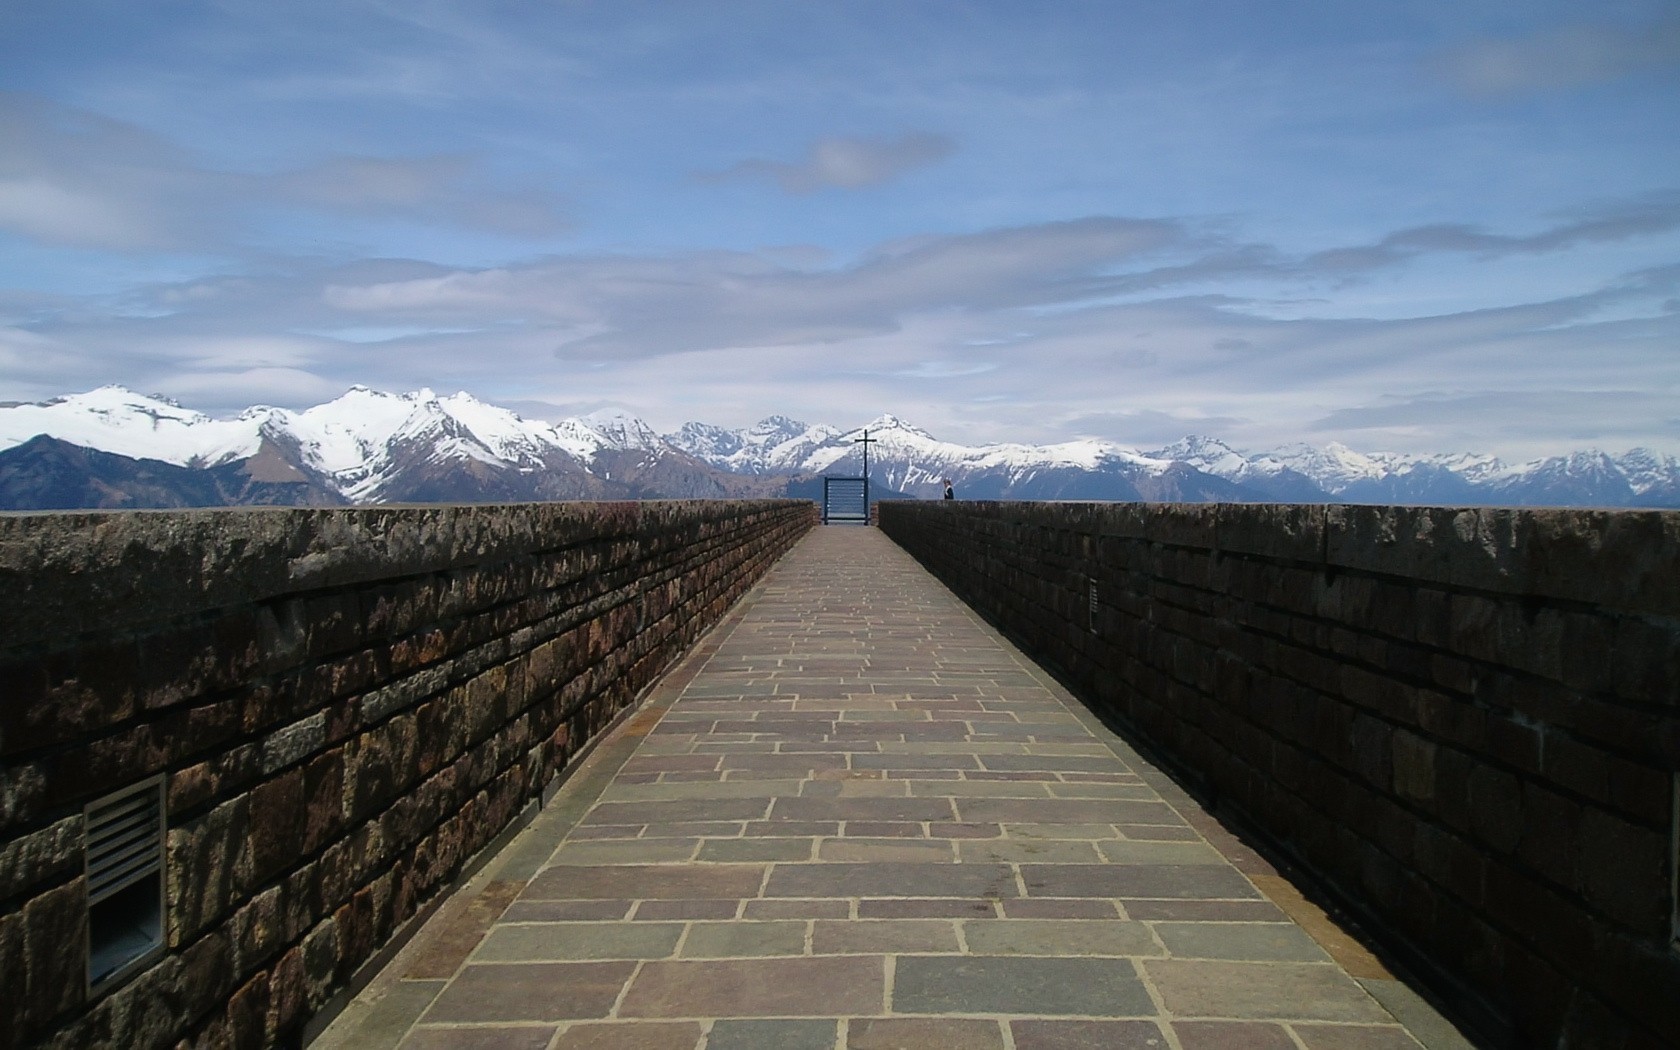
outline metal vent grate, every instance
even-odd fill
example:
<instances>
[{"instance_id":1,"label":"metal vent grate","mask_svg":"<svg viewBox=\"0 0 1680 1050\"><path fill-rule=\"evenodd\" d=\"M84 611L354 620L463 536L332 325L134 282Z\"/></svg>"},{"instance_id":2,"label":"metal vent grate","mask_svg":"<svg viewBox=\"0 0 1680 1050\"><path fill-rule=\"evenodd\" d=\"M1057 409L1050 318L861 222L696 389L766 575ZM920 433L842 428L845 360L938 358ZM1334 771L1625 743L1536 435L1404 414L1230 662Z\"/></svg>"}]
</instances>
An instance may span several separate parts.
<instances>
[{"instance_id":1,"label":"metal vent grate","mask_svg":"<svg viewBox=\"0 0 1680 1050\"><path fill-rule=\"evenodd\" d=\"M161 850L162 806L160 794L155 788L133 792L97 807L89 807L87 818L87 871L90 903L98 903L136 881L159 870L162 858Z\"/></svg>"},{"instance_id":2,"label":"metal vent grate","mask_svg":"<svg viewBox=\"0 0 1680 1050\"><path fill-rule=\"evenodd\" d=\"M85 868L88 891L88 980L91 993L102 991L136 970L140 964L162 948L164 896L165 816L162 776L157 776L90 804L85 808Z\"/></svg>"},{"instance_id":3,"label":"metal vent grate","mask_svg":"<svg viewBox=\"0 0 1680 1050\"><path fill-rule=\"evenodd\" d=\"M832 477L824 476L823 522L855 522L867 524L869 520L869 492L867 479L863 477Z\"/></svg>"},{"instance_id":4,"label":"metal vent grate","mask_svg":"<svg viewBox=\"0 0 1680 1050\"><path fill-rule=\"evenodd\" d=\"M1098 628L1100 603L1099 605L1098 585L1095 577L1087 577L1087 594L1088 630L1095 633Z\"/></svg>"}]
</instances>

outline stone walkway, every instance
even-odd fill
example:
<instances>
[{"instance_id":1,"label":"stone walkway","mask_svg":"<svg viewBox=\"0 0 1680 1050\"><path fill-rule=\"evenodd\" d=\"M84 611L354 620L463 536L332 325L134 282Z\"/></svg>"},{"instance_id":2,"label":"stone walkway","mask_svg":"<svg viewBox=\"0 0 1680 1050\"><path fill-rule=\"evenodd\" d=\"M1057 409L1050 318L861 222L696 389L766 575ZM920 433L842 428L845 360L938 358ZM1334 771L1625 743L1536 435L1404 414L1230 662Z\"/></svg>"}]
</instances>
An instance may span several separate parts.
<instances>
[{"instance_id":1,"label":"stone walkway","mask_svg":"<svg viewBox=\"0 0 1680 1050\"><path fill-rule=\"evenodd\" d=\"M535 821L449 902L315 1043L316 1048L679 1050L1173 1048L1180 1050L1388 1050L1469 1047L1451 1026L1230 835L874 528L830 526L813 531L582 766Z\"/></svg>"}]
</instances>

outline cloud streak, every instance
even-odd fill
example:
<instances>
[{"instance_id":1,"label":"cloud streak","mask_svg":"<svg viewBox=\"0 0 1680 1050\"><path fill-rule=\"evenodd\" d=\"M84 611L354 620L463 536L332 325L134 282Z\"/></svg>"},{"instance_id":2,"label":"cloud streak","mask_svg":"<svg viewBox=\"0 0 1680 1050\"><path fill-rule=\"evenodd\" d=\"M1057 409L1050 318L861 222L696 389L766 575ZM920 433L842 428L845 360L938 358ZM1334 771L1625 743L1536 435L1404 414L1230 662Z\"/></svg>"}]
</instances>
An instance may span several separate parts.
<instances>
[{"instance_id":1,"label":"cloud streak","mask_svg":"<svg viewBox=\"0 0 1680 1050\"><path fill-rule=\"evenodd\" d=\"M1273 245L1220 241L1190 221L1094 217L884 243L847 266L780 251L575 256L473 270L393 259L332 266L301 262L282 272L161 285L124 298L128 313L41 308L41 319L0 334L0 352L54 359L37 377L86 376L88 384L116 379L225 410L262 398L312 402L354 382L400 388L426 384L549 404L619 404L670 428L690 415L739 425L774 410L834 423L834 404L898 412L951 437L1056 440L1091 434L1155 445L1194 429L1261 448L1314 431L1413 452L1467 449L1522 456L1558 448L1597 412L1621 421L1604 432L1670 448L1680 441L1662 395L1619 400L1618 390L1680 391L1675 267L1623 274L1579 294L1380 319L1350 315L1333 293L1316 305L1301 295L1346 275L1327 250L1292 256ZM1380 272L1403 274L1405 260L1430 250L1487 267L1526 265L1538 244L1667 228L1660 207L1632 232L1621 219L1569 218L1539 233L1430 236L1399 230L1372 243L1404 245ZM1256 293L1196 291L1235 275ZM1538 405L1549 407L1520 434L1517 422ZM1646 214L1633 206L1603 215Z\"/></svg>"},{"instance_id":2,"label":"cloud streak","mask_svg":"<svg viewBox=\"0 0 1680 1050\"><path fill-rule=\"evenodd\" d=\"M1610 82L1645 71L1680 67L1680 19L1670 19L1634 28L1604 25L1572 25L1504 39L1484 39L1448 52L1438 62L1439 71L1460 88L1477 96L1506 96L1573 88Z\"/></svg>"},{"instance_id":3,"label":"cloud streak","mask_svg":"<svg viewBox=\"0 0 1680 1050\"><path fill-rule=\"evenodd\" d=\"M0 229L42 244L130 252L208 250L221 252L260 241L264 213L275 209L341 219L398 220L433 226L474 229L521 237L550 237L571 227L563 198L538 187L501 186L465 154L394 157L339 155L308 165L270 173L217 170L140 127L24 95L0 92Z\"/></svg>"},{"instance_id":4,"label":"cloud streak","mask_svg":"<svg viewBox=\"0 0 1680 1050\"><path fill-rule=\"evenodd\" d=\"M1318 5L1311 19L1279 19L1242 0L1183 5L969 3L957 20L939 5L895 4L863 17L851 5L390 2L209 3L150 10L112 0L34 5L1 36L0 262L0 398L35 398L116 381L220 411L267 399L306 404L355 382L395 389L463 387L487 398L565 405L620 405L668 426L688 415L739 425L776 410L816 420L891 410L957 440L1057 440L1094 431L1121 441L1162 442L1180 425L1257 447L1299 438L1303 427L1417 451L1576 443L1596 412L1609 433L1680 445L1661 399L1680 397L1680 139L1680 29L1669 0L1630 0L1607 9L1529 5Z\"/></svg>"},{"instance_id":5,"label":"cloud streak","mask_svg":"<svg viewBox=\"0 0 1680 1050\"><path fill-rule=\"evenodd\" d=\"M1352 272L1390 266L1427 253L1464 253L1493 259L1501 256L1558 252L1591 244L1611 243L1680 229L1680 190L1665 190L1645 194L1636 199L1595 207L1542 231L1526 235L1505 235L1462 224L1437 224L1398 231L1373 244L1333 249L1308 256L1304 268Z\"/></svg>"},{"instance_id":6,"label":"cloud streak","mask_svg":"<svg viewBox=\"0 0 1680 1050\"><path fill-rule=\"evenodd\" d=\"M787 162L756 158L744 160L722 171L696 174L701 182L723 182L731 180L769 178L788 194L807 195L826 190L857 190L881 186L913 171L941 162L956 152L956 143L946 136L929 133L909 133L889 138L855 138L834 136L819 138L799 161Z\"/></svg>"}]
</instances>

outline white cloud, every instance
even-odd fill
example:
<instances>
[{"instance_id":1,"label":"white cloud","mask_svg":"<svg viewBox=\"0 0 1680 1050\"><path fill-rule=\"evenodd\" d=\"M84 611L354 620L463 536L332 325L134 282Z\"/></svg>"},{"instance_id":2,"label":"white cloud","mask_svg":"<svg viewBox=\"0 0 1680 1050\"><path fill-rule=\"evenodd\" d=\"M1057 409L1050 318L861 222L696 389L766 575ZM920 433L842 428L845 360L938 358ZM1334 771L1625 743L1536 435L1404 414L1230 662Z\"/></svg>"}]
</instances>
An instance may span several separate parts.
<instances>
[{"instance_id":1,"label":"white cloud","mask_svg":"<svg viewBox=\"0 0 1680 1050\"><path fill-rule=\"evenodd\" d=\"M322 403L344 392L346 384L305 369L268 367L242 369L160 372L152 386L179 401L230 408L234 406L247 407L252 404L305 405Z\"/></svg>"},{"instance_id":2,"label":"white cloud","mask_svg":"<svg viewBox=\"0 0 1680 1050\"><path fill-rule=\"evenodd\" d=\"M1346 273L1318 251L1294 258L1269 245L1221 242L1183 221L1095 218L890 242L846 266L771 251L579 256L468 270L392 259L329 267L297 261L281 272L162 286L124 297L127 318L89 308L45 313L21 331L67 352L60 394L88 375L177 396L205 410L233 410L255 401L310 403L356 381L388 389L467 389L480 396L563 405L623 405L670 429L690 418L740 425L777 411L816 422L854 423L891 410L955 440L1056 440L1095 433L1145 446L1201 430L1256 449L1314 434L1411 451L1567 448L1596 411L1616 420L1605 432L1672 449L1680 440L1657 392L1680 392L1680 319L1673 307L1680 271L1670 266L1600 280L1577 294L1529 301L1494 290L1465 307L1387 319L1360 315L1341 290ZM1534 234L1420 237L1408 230L1373 241L1407 246L1388 265L1360 272L1400 281L1421 252L1500 272L1531 266L1538 256L1509 246L1588 234L1578 215ZM1476 410L1476 398L1512 390L1549 407L1515 434L1519 415ZM1462 421L1427 400L1445 386L1466 410ZM1602 391L1642 390L1654 395L1612 408ZM1241 279L1254 295L1196 294ZM1663 217L1630 232L1668 233Z\"/></svg>"},{"instance_id":3,"label":"white cloud","mask_svg":"<svg viewBox=\"0 0 1680 1050\"><path fill-rule=\"evenodd\" d=\"M14 179L0 179L0 226L35 240L81 246L132 248L154 247L169 241L164 231L139 208L102 195L91 187L57 184L45 178L37 176Z\"/></svg>"},{"instance_id":4,"label":"white cloud","mask_svg":"<svg viewBox=\"0 0 1680 1050\"><path fill-rule=\"evenodd\" d=\"M701 181L719 181L737 178L770 177L786 192L801 195L828 189L856 190L885 184L913 170L938 163L956 152L956 143L945 136L927 133L911 133L889 138L856 138L832 136L818 139L800 161L790 163L757 158L745 160L721 172L700 174Z\"/></svg>"},{"instance_id":5,"label":"white cloud","mask_svg":"<svg viewBox=\"0 0 1680 1050\"><path fill-rule=\"evenodd\" d=\"M301 212L339 219L401 220L426 226L482 230L519 237L549 237L569 228L565 200L537 184L506 185L490 177L473 158L457 155L390 157L343 155L288 171L257 173L212 169L162 138L135 126L27 96L0 92L0 228L42 244L134 251L157 250L237 251L262 241L261 223L273 221L274 213Z\"/></svg>"},{"instance_id":6,"label":"white cloud","mask_svg":"<svg viewBox=\"0 0 1680 1050\"><path fill-rule=\"evenodd\" d=\"M566 327L564 355L584 359L732 347L834 342L898 330L906 315L924 311L986 309L1077 301L1083 297L1077 281L1094 269L1123 265L1186 239L1173 223L1113 218L1089 219L888 244L856 265L831 270L790 269L773 258L746 252L716 252L664 257L614 257L546 261L528 266L441 273L391 281L334 284L322 291L326 304L336 309L480 327L528 318Z\"/></svg>"},{"instance_id":7,"label":"white cloud","mask_svg":"<svg viewBox=\"0 0 1680 1050\"><path fill-rule=\"evenodd\" d=\"M1360 447L1386 448L1416 445L1421 435L1433 450L1475 451L1494 446L1507 460L1520 461L1593 445L1612 452L1643 444L1671 453L1680 447L1680 409L1671 393L1613 386L1513 389L1494 386L1488 389L1458 392L1434 392L1378 397L1367 403L1341 408L1302 425L1307 434L1333 433Z\"/></svg>"},{"instance_id":8,"label":"white cloud","mask_svg":"<svg viewBox=\"0 0 1680 1050\"><path fill-rule=\"evenodd\" d=\"M209 371L237 369L248 372L264 369L283 369L309 365L324 358L334 345L325 339L271 335L241 335L228 337L207 337L183 339L174 344L180 357L197 368Z\"/></svg>"},{"instance_id":9,"label":"white cloud","mask_svg":"<svg viewBox=\"0 0 1680 1050\"><path fill-rule=\"evenodd\" d=\"M1642 26L1574 25L1511 38L1482 40L1451 51L1440 59L1439 68L1453 83L1474 94L1505 95L1576 87L1611 81L1649 69L1680 66L1680 20L1669 20Z\"/></svg>"}]
</instances>

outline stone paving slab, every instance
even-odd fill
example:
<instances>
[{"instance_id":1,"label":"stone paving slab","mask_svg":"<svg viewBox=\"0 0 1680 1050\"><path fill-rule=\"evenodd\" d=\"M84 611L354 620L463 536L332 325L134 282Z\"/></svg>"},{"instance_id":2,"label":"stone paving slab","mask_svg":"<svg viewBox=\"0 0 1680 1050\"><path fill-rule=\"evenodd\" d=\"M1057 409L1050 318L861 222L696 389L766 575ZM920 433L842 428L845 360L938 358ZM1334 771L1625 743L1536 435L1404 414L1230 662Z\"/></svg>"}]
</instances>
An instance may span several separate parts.
<instances>
[{"instance_id":1,"label":"stone paving slab","mask_svg":"<svg viewBox=\"0 0 1680 1050\"><path fill-rule=\"evenodd\" d=\"M1471 1044L1348 935L873 528L826 527L805 538L584 764L531 826L441 911L319 1038L317 1047L416 1050L433 1047L722 1050L909 1047L1020 1050L1103 1047L1167 1050L1461 1050Z\"/></svg>"}]
</instances>

